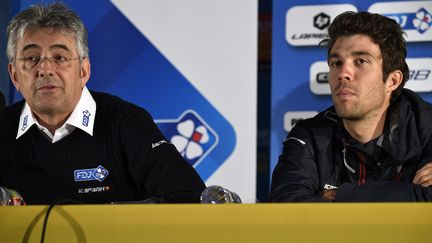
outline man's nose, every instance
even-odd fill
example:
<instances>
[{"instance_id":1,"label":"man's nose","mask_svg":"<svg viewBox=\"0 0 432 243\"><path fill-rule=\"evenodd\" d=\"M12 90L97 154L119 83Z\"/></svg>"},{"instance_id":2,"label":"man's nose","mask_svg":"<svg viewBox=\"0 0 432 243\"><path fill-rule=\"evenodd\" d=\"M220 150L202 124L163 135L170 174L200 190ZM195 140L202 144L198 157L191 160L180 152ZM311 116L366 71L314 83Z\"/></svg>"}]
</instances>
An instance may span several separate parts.
<instances>
[{"instance_id":1,"label":"man's nose","mask_svg":"<svg viewBox=\"0 0 432 243\"><path fill-rule=\"evenodd\" d=\"M37 65L38 72L38 76L40 77L49 76L53 76L55 68L56 68L55 65L49 58L43 57L43 59L42 57Z\"/></svg>"},{"instance_id":2,"label":"man's nose","mask_svg":"<svg viewBox=\"0 0 432 243\"><path fill-rule=\"evenodd\" d=\"M353 69L352 65L348 64L349 63L344 63L341 67L338 76L338 80L341 81L352 81L354 78Z\"/></svg>"}]
</instances>

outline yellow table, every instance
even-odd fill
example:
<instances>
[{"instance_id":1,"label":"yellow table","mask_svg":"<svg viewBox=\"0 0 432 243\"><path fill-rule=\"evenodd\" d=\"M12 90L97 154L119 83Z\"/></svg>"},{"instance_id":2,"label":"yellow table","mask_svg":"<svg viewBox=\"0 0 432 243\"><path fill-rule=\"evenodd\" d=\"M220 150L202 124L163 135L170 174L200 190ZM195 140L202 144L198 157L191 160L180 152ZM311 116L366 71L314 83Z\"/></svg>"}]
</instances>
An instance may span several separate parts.
<instances>
[{"instance_id":1,"label":"yellow table","mask_svg":"<svg viewBox=\"0 0 432 243\"><path fill-rule=\"evenodd\" d=\"M318 203L314 204L294 204L194 205L91 205L55 206L50 215L44 242L168 242L172 243L181 242L243 242L247 243L254 242L381 242L432 242L432 203ZM10 243L19 242L40 242L41 232L46 206L26 206L16 207L0 207L0 242Z\"/></svg>"}]
</instances>

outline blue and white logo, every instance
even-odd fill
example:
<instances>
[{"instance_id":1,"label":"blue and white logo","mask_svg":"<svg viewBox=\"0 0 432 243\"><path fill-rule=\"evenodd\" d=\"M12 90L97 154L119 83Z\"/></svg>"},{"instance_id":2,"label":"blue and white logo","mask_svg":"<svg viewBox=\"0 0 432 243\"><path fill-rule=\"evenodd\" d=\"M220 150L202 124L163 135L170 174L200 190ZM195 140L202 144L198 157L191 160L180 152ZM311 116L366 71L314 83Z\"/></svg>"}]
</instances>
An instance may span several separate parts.
<instances>
[{"instance_id":1,"label":"blue and white logo","mask_svg":"<svg viewBox=\"0 0 432 243\"><path fill-rule=\"evenodd\" d=\"M378 2L371 5L368 10L369 12L376 13L383 15L395 20L402 28L406 34L406 41L409 42L428 41L432 41L432 14L432 1L404 1L400 2Z\"/></svg>"},{"instance_id":2,"label":"blue and white logo","mask_svg":"<svg viewBox=\"0 0 432 243\"><path fill-rule=\"evenodd\" d=\"M108 170L106 170L103 166L99 165L97 168L85 169L75 170L74 173L74 179L76 182L87 181L97 180L100 182L102 182L109 174Z\"/></svg>"},{"instance_id":3,"label":"blue and white logo","mask_svg":"<svg viewBox=\"0 0 432 243\"><path fill-rule=\"evenodd\" d=\"M83 119L82 124L86 127L88 127L89 121L91 114L88 110L84 110L86 111L83 111Z\"/></svg>"},{"instance_id":4,"label":"blue and white logo","mask_svg":"<svg viewBox=\"0 0 432 243\"><path fill-rule=\"evenodd\" d=\"M217 144L219 139L217 135L211 127L193 110L186 110L178 119L170 120L160 120L156 121L159 127L163 133L177 149L181 154L191 165L196 166L212 151Z\"/></svg>"},{"instance_id":5,"label":"blue and white logo","mask_svg":"<svg viewBox=\"0 0 432 243\"><path fill-rule=\"evenodd\" d=\"M422 8L416 13L416 18L413 19L413 24L416 29L421 33L423 33L430 29L430 28L432 25L432 15L426 9Z\"/></svg>"},{"instance_id":6,"label":"blue and white logo","mask_svg":"<svg viewBox=\"0 0 432 243\"><path fill-rule=\"evenodd\" d=\"M27 115L23 118L23 122L21 130L24 131L25 131L26 127L27 129L28 119L28 115Z\"/></svg>"},{"instance_id":7,"label":"blue and white logo","mask_svg":"<svg viewBox=\"0 0 432 243\"><path fill-rule=\"evenodd\" d=\"M432 17L430 13L424 8L420 8L417 12L411 13L384 14L384 15L395 20L395 21L399 23L404 30L415 30L422 34L429 30L432 25Z\"/></svg>"}]
</instances>

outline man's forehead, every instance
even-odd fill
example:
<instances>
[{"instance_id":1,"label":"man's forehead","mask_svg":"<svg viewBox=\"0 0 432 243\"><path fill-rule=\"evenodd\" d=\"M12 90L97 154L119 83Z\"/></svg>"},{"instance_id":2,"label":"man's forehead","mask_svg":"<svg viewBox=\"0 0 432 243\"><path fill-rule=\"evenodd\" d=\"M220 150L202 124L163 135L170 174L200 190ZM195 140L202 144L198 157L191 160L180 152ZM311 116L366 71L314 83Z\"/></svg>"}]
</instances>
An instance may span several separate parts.
<instances>
[{"instance_id":1,"label":"man's forehead","mask_svg":"<svg viewBox=\"0 0 432 243\"><path fill-rule=\"evenodd\" d=\"M41 34L52 35L61 35L67 37L71 37L73 38L74 36L72 32L68 30L55 27L42 27L30 25L23 29L22 28L22 32L20 36L22 38L27 35Z\"/></svg>"},{"instance_id":2,"label":"man's forehead","mask_svg":"<svg viewBox=\"0 0 432 243\"><path fill-rule=\"evenodd\" d=\"M342 53L346 55L347 54L355 56L363 55L380 56L381 54L380 48L378 44L374 43L370 37L366 35L362 35L358 34L359 35L347 36L339 37L335 42L330 51L330 56L341 55Z\"/></svg>"},{"instance_id":3,"label":"man's forehead","mask_svg":"<svg viewBox=\"0 0 432 243\"><path fill-rule=\"evenodd\" d=\"M22 37L18 41L18 48L22 50L27 49L43 49L41 48L55 49L59 48L64 49L74 49L76 44L75 38L71 33L67 31L63 31L53 28L44 28L28 27L24 32Z\"/></svg>"}]
</instances>

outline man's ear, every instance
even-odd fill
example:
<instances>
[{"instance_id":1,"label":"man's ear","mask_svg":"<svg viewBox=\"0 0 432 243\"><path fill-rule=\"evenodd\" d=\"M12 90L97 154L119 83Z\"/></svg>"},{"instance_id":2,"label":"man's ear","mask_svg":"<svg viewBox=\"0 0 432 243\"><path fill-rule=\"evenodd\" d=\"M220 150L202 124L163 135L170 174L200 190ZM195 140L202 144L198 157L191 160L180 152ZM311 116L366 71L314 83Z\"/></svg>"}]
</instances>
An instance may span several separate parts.
<instances>
[{"instance_id":1,"label":"man's ear","mask_svg":"<svg viewBox=\"0 0 432 243\"><path fill-rule=\"evenodd\" d=\"M19 90L19 80L17 79L16 72L16 68L14 64L9 63L8 66L8 70L10 78L15 87L18 92Z\"/></svg>"},{"instance_id":2,"label":"man's ear","mask_svg":"<svg viewBox=\"0 0 432 243\"><path fill-rule=\"evenodd\" d=\"M80 73L81 83L82 81L82 87L84 87L89 79L90 77L91 69L90 62L89 58L84 58L82 61Z\"/></svg>"},{"instance_id":3,"label":"man's ear","mask_svg":"<svg viewBox=\"0 0 432 243\"><path fill-rule=\"evenodd\" d=\"M403 78L403 73L399 70L395 70L389 74L387 79L386 82L387 91L390 92L394 91L395 90L401 85Z\"/></svg>"}]
</instances>

